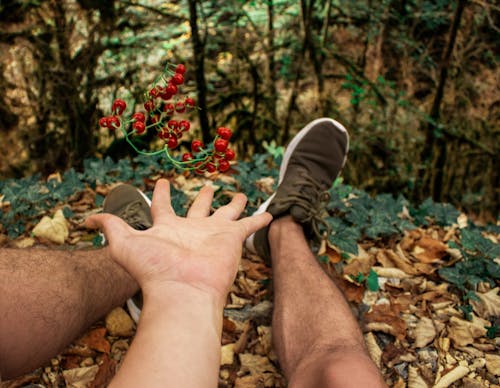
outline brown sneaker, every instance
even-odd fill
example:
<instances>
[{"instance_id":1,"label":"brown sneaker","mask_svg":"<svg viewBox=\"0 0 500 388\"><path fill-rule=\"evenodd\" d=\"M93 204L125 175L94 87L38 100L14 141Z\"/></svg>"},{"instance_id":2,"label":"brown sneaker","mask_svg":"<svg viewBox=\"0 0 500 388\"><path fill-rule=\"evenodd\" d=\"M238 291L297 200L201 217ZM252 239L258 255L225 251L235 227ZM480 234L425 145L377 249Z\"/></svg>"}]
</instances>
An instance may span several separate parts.
<instances>
[{"instance_id":1,"label":"brown sneaker","mask_svg":"<svg viewBox=\"0 0 500 388\"><path fill-rule=\"evenodd\" d=\"M153 222L150 210L151 200L142 192L133 186L126 184L122 184L113 189L106 198L103 205L103 212L112 214L121 218L132 227L138 230L146 230L152 226ZM131 316L137 324L143 303L141 290L126 302Z\"/></svg>"},{"instance_id":2,"label":"brown sneaker","mask_svg":"<svg viewBox=\"0 0 500 388\"><path fill-rule=\"evenodd\" d=\"M319 240L324 237L324 229L328 229L324 219L329 198L327 190L331 187L346 161L349 143L349 137L346 129L338 122L329 118L322 118L312 121L296 134L286 149L280 171L277 191L261 205L254 215L269 211L275 219L288 214L298 223L302 225L308 238ZM266 260L270 261L270 251L268 239L268 226L251 235L246 241L246 247L251 251L258 254Z\"/></svg>"}]
</instances>

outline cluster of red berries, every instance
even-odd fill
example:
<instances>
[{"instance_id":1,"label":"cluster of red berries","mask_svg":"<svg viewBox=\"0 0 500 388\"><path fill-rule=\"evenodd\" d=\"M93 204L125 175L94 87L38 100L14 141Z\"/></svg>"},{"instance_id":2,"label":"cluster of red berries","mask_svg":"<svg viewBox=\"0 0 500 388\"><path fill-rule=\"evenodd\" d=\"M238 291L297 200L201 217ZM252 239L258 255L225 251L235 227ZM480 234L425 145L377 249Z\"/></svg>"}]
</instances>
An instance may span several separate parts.
<instances>
[{"instance_id":1,"label":"cluster of red berries","mask_svg":"<svg viewBox=\"0 0 500 388\"><path fill-rule=\"evenodd\" d=\"M232 131L225 127L219 127L215 138L211 145L205 147L201 141L196 139L191 142L191 151L183 154L181 160L172 159L168 151L178 147L180 138L192 128L190 122L185 119L173 119L174 115L189 112L196 108L196 104L193 98L180 96L179 88L184 82L184 75L187 68L182 64L178 64L174 71L168 70L168 64L164 73L146 94L146 101L144 105L147 115L141 112L133 113L129 118L125 118L123 114L126 108L126 102L121 99L114 100L111 110L113 114L99 119L99 125L113 131L120 128L128 143L139 153L146 155L154 155L159 152L146 152L138 150L130 140L128 136L145 134L148 129L154 128L159 138L165 142L164 152L174 165L183 169L193 170L198 173L208 172L212 173L216 171L225 172L230 168L229 161L233 160L235 156L234 151L228 148ZM167 81L166 74L170 76Z\"/></svg>"},{"instance_id":2,"label":"cluster of red berries","mask_svg":"<svg viewBox=\"0 0 500 388\"><path fill-rule=\"evenodd\" d=\"M202 173L206 171L210 173L217 171L223 172L227 171L230 167L229 161L233 160L236 157L234 151L228 148L229 144L229 140L232 135L232 131L228 128L224 127L219 127L217 130L217 136L213 143L213 148L209 150L205 150L202 140L196 139L191 142L191 152L187 152L182 155L182 162L192 163L196 173ZM201 159L199 158L200 154L205 154Z\"/></svg>"}]
</instances>

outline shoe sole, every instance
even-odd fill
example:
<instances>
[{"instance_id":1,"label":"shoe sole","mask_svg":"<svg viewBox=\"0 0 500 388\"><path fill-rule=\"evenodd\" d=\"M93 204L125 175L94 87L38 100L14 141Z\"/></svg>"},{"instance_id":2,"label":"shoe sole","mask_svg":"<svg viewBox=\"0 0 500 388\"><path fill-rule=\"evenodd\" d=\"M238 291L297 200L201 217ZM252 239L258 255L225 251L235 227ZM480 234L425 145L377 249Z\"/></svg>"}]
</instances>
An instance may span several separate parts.
<instances>
[{"instance_id":1,"label":"shoe sole","mask_svg":"<svg viewBox=\"0 0 500 388\"><path fill-rule=\"evenodd\" d=\"M296 134L286 149L280 169L277 188L279 186L284 178L290 158L297 146L305 135L317 124L323 122L329 122L333 124L335 128L346 134L347 140L344 159L342 163L342 168L345 165L349 148L349 134L344 126L340 123L330 118L318 118L309 123ZM267 208L276 195L275 191L252 215L258 215L265 212ZM245 243L246 248L252 252L257 254L254 244L255 233L248 237Z\"/></svg>"},{"instance_id":2,"label":"shoe sole","mask_svg":"<svg viewBox=\"0 0 500 388\"><path fill-rule=\"evenodd\" d=\"M132 298L129 298L126 303L130 314L132 318L136 323L136 325L139 321L141 310L135 303ZM143 197L149 206L150 208L151 206L151 201L142 191L138 190L138 191Z\"/></svg>"},{"instance_id":3,"label":"shoe sole","mask_svg":"<svg viewBox=\"0 0 500 388\"><path fill-rule=\"evenodd\" d=\"M130 315L135 322L138 323L141 312L141 310L135 303L132 298L131 298L127 300L126 304ZM137 189L137 190L141 195L149 206L150 208L151 206L151 201L141 190ZM100 234L102 238L102 245L104 245L106 241L104 234L101 231Z\"/></svg>"}]
</instances>

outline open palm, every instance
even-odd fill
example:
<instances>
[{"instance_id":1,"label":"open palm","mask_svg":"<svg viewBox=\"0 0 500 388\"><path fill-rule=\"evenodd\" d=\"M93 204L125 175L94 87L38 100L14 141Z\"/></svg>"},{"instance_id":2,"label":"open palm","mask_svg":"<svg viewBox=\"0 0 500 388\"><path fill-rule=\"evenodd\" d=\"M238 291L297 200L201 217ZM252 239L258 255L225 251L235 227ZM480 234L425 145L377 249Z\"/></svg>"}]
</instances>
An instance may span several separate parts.
<instances>
[{"instance_id":1,"label":"open palm","mask_svg":"<svg viewBox=\"0 0 500 388\"><path fill-rule=\"evenodd\" d=\"M205 186L193 203L186 217L178 217L171 206L169 182L162 179L157 182L153 195L151 210L153 219L153 226L145 231L135 230L118 217L108 214L100 214L89 217L86 223L88 227L103 229L109 244L111 256L132 275L144 290L169 282L178 282L209 291L215 291L220 297L225 297L235 277L242 249L242 244L246 237L268 224L272 218L270 214L266 213L253 217L238 219L246 204L246 197L242 194L237 194L229 204L220 208L210 215L211 204L213 199L213 189Z\"/></svg>"}]
</instances>

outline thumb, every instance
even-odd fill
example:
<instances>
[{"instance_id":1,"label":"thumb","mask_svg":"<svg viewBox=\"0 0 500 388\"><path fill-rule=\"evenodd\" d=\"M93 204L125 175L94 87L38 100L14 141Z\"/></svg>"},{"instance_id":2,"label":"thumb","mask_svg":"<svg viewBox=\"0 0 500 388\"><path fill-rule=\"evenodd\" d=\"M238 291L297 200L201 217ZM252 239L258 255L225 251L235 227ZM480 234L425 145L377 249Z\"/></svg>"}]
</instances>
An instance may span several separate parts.
<instances>
[{"instance_id":1,"label":"thumb","mask_svg":"<svg viewBox=\"0 0 500 388\"><path fill-rule=\"evenodd\" d=\"M110 238L111 236L122 237L125 235L130 233L131 227L124 221L120 218L111 214L106 214L101 214L93 215L87 218L85 222L85 227L92 229L101 229L110 243L111 243L114 237Z\"/></svg>"}]
</instances>

